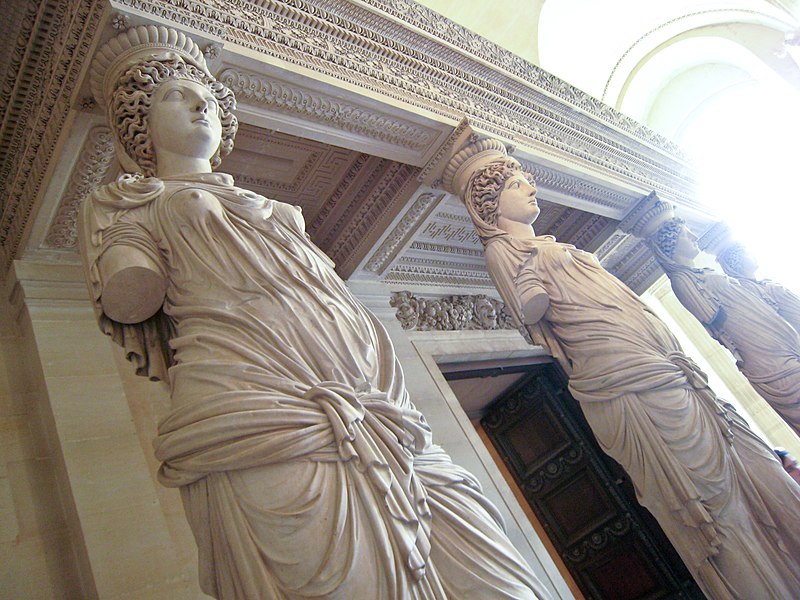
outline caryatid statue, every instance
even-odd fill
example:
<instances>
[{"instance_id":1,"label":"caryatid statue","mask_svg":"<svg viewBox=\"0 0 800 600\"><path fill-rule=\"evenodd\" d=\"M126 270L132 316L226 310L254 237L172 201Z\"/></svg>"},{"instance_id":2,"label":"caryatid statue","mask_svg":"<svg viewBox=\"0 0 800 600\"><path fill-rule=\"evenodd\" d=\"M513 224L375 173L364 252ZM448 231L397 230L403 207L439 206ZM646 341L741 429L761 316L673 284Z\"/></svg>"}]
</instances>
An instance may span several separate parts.
<instances>
[{"instance_id":1,"label":"caryatid statue","mask_svg":"<svg viewBox=\"0 0 800 600\"><path fill-rule=\"evenodd\" d=\"M652 196L650 201L651 209L629 227L630 232L645 239L669 278L674 293L684 307L702 323L711 336L731 352L739 369L757 391L796 432L800 433L800 335L757 290L755 285L743 285L737 280L708 268L695 267L695 259L700 252L696 238L686 226L683 220L675 216L671 205Z\"/></svg>"},{"instance_id":2,"label":"caryatid statue","mask_svg":"<svg viewBox=\"0 0 800 600\"><path fill-rule=\"evenodd\" d=\"M664 323L629 289L600 265L595 256L547 236L536 236L532 226L539 214L535 182L495 139L471 141L454 154L444 171L443 186L463 199L484 246L487 267L495 285L520 326L530 328L543 321L549 326L551 347L559 345L570 365L570 390L579 403L601 447L624 467L634 483L639 501L652 512L708 598L791 598L800 587L800 528L796 527L800 506L800 488L786 474L769 447L709 388L706 376L684 352Z\"/></svg>"},{"instance_id":3,"label":"caryatid statue","mask_svg":"<svg viewBox=\"0 0 800 600\"><path fill-rule=\"evenodd\" d=\"M759 266L757 261L744 244L733 240L727 227L718 222L711 230L698 240L698 244L702 249L715 255L718 263L727 275L739 281L741 285L759 296L793 327L796 331L800 332L800 297L779 283L766 279L760 279L756 275Z\"/></svg>"},{"instance_id":4,"label":"caryatid statue","mask_svg":"<svg viewBox=\"0 0 800 600\"><path fill-rule=\"evenodd\" d=\"M550 597L505 535L495 508L485 499L476 480L431 441L430 429L408 397L399 363L385 328L349 291L328 258L307 239L300 209L236 187L231 177L211 171L232 148L236 126L234 94L208 72L201 51L189 37L165 27L139 26L120 34L99 50L91 72L94 95L108 113L120 160L129 173L92 193L82 208L80 242L90 289L102 329L124 347L140 374L170 383L172 410L159 424L155 445L161 483L179 488L199 550L201 588L208 594L223 599L527 599Z\"/></svg>"}]
</instances>

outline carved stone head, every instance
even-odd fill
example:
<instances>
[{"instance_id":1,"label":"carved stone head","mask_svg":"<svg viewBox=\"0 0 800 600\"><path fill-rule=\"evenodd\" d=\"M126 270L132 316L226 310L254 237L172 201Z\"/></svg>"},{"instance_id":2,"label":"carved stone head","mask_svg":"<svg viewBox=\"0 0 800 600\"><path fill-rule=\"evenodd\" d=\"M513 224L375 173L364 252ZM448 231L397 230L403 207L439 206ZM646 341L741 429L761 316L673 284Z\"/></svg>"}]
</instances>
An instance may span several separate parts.
<instances>
[{"instance_id":1,"label":"carved stone head","mask_svg":"<svg viewBox=\"0 0 800 600\"><path fill-rule=\"evenodd\" d=\"M471 203L475 211L486 224L497 225L501 206L501 195L506 187L508 181L519 175L530 184L534 184L532 175L523 171L519 163L511 158L505 158L489 164L474 174L467 189L468 196L465 201Z\"/></svg>"},{"instance_id":2,"label":"carved stone head","mask_svg":"<svg viewBox=\"0 0 800 600\"><path fill-rule=\"evenodd\" d=\"M120 162L126 170L142 172L146 176L156 175L157 157L150 128L149 115L159 86L172 80L187 80L195 82L207 88L216 100L222 129L219 146L210 160L211 167L215 169L232 149L238 122L232 112L236 103L232 91L214 78L207 69L202 53L194 42L182 33L166 27L139 26L122 33L103 46L94 59L91 76L92 90L99 105L105 108L114 137Z\"/></svg>"},{"instance_id":3,"label":"carved stone head","mask_svg":"<svg viewBox=\"0 0 800 600\"><path fill-rule=\"evenodd\" d=\"M758 264L754 258L741 243L733 243L719 253L716 259L722 267L725 273L732 277L741 278L755 278L755 273L758 269Z\"/></svg>"},{"instance_id":4,"label":"carved stone head","mask_svg":"<svg viewBox=\"0 0 800 600\"><path fill-rule=\"evenodd\" d=\"M684 221L676 216L661 224L655 233L648 240L658 259L663 263L665 259L681 265L691 266L699 251L697 244L697 239L686 226Z\"/></svg>"},{"instance_id":5,"label":"carved stone head","mask_svg":"<svg viewBox=\"0 0 800 600\"><path fill-rule=\"evenodd\" d=\"M188 64L179 57L155 58L135 65L121 76L111 98L110 122L119 142L128 157L134 160L142 173L149 176L156 173L157 156L153 144L153 137L149 127L149 113L154 101L155 92L161 84L174 79L185 79L194 81L206 87L216 99L222 128L220 145L211 160L211 167L216 168L221 163L221 159L232 150L238 122L232 111L235 107L235 98L231 90L192 64Z\"/></svg>"}]
</instances>

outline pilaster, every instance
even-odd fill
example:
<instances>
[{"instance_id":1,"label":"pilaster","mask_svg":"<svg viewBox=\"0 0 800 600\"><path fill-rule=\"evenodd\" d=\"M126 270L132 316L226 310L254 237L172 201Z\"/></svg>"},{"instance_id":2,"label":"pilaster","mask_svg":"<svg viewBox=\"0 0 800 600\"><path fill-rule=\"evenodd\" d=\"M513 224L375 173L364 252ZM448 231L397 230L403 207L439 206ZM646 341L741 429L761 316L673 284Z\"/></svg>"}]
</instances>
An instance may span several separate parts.
<instances>
[{"instance_id":1,"label":"pilaster","mask_svg":"<svg viewBox=\"0 0 800 600\"><path fill-rule=\"evenodd\" d=\"M153 453L139 435L129 402L140 398L127 398L112 343L97 327L80 266L15 261L8 286L28 373L15 376L32 377L36 381L40 434L54 459L57 490L82 582L82 597L155 599L198 598L194 558L189 556L172 533L146 452ZM39 489L39 495L53 494L55 490Z\"/></svg>"}]
</instances>

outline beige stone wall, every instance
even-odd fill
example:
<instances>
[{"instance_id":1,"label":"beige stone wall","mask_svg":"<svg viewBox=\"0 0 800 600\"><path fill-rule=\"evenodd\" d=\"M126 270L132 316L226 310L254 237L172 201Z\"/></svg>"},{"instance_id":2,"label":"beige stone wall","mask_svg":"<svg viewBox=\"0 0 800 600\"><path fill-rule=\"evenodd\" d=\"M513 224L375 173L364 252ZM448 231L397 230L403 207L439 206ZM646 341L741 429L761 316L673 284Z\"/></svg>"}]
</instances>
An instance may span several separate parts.
<instances>
[{"instance_id":1,"label":"beige stone wall","mask_svg":"<svg viewBox=\"0 0 800 600\"><path fill-rule=\"evenodd\" d=\"M52 431L52 420L48 418L48 403L41 373L37 367L36 348L31 327L7 327L0 339L0 595L6 598L34 598L39 599L90 598L94 596L91 580L79 567L80 540L73 539L58 479L63 476L63 459L49 441L49 435Z\"/></svg>"},{"instance_id":2,"label":"beige stone wall","mask_svg":"<svg viewBox=\"0 0 800 600\"><path fill-rule=\"evenodd\" d=\"M3 467L0 492L3 551L0 589L14 598L190 599L203 597L197 584L196 552L177 491L165 489L155 481L156 468L150 443L165 395L159 385L136 379L120 351L98 330L79 267L16 262L12 295L16 304L15 332L1 339L6 366L2 400Z\"/></svg>"}]
</instances>

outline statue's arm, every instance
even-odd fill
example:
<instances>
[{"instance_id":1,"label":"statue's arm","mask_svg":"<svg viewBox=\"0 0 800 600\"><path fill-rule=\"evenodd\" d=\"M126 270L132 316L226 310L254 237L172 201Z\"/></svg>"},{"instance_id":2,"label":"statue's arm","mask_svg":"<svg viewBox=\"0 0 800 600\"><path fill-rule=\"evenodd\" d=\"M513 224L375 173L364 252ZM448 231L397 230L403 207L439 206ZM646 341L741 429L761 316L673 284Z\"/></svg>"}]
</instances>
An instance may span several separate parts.
<instances>
[{"instance_id":1,"label":"statue's arm","mask_svg":"<svg viewBox=\"0 0 800 600\"><path fill-rule=\"evenodd\" d=\"M100 257L97 264L102 284L102 290L100 301L104 313L113 320L125 324L139 323L153 316L163 304L167 285L167 281L162 268L153 259L149 254L133 246L122 244L116 244L109 247Z\"/></svg>"},{"instance_id":2,"label":"statue's arm","mask_svg":"<svg viewBox=\"0 0 800 600\"><path fill-rule=\"evenodd\" d=\"M515 279L524 324L531 325L538 323L544 316L550 305L549 297L535 269L534 262L534 254L522 265Z\"/></svg>"},{"instance_id":3,"label":"statue's arm","mask_svg":"<svg viewBox=\"0 0 800 600\"><path fill-rule=\"evenodd\" d=\"M164 302L167 288L166 270L161 262L161 257L155 242L147 231L139 224L119 221L103 232L103 247L97 259L97 270L100 280L100 305L107 317L119 323L130 324L139 323L148 319L158 312Z\"/></svg>"}]
</instances>

